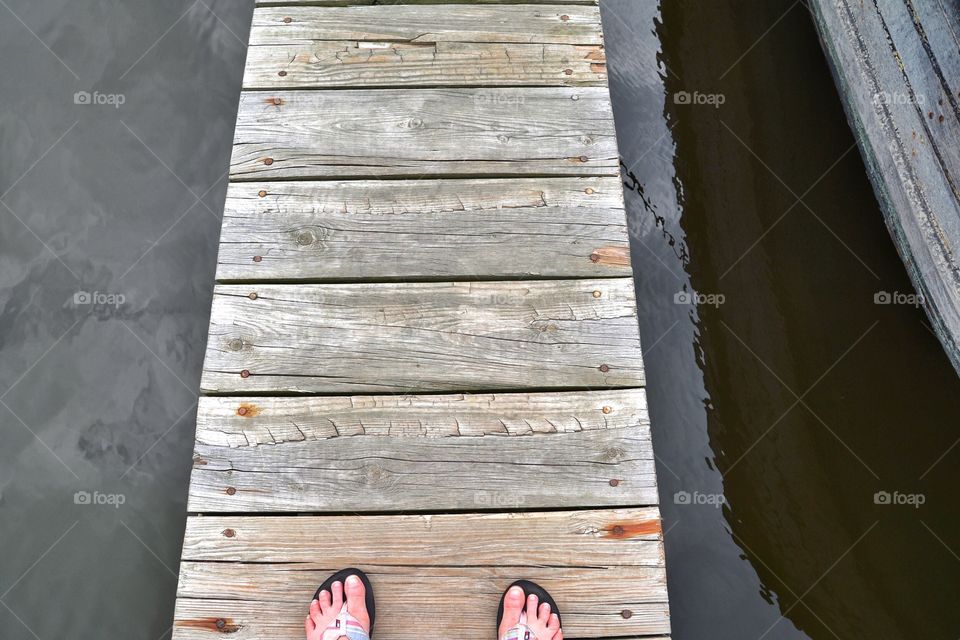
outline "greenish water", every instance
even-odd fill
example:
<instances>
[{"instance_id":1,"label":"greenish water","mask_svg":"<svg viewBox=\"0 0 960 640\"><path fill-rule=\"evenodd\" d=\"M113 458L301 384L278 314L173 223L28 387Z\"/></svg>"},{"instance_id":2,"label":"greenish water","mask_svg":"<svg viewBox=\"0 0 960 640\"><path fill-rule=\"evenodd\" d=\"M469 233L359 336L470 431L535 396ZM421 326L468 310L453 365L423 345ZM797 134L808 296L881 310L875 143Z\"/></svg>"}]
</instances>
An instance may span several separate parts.
<instances>
[{"instance_id":1,"label":"greenish water","mask_svg":"<svg viewBox=\"0 0 960 640\"><path fill-rule=\"evenodd\" d=\"M640 2L605 0L603 9L621 156L633 176L627 179L634 259L664 513L673 623L676 638L955 638L960 636L960 614L952 602L960 584L960 530L953 493L960 469L960 384L920 310L906 304L875 305L877 293L914 293L883 222L805 6L788 2ZM697 292L701 305L674 305L676 291Z\"/></svg>"}]
</instances>

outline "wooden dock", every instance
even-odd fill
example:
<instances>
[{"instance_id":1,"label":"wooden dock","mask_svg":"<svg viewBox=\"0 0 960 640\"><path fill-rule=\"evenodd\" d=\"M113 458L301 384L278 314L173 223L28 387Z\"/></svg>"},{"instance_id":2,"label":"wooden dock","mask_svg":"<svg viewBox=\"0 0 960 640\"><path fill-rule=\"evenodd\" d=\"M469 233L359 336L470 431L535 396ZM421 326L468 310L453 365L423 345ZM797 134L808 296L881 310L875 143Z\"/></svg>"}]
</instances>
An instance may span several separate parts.
<instances>
[{"instance_id":1,"label":"wooden dock","mask_svg":"<svg viewBox=\"0 0 960 640\"><path fill-rule=\"evenodd\" d=\"M661 527L625 216L598 7L585 0L383 3L343 0L259 0L255 13L236 131L205 365L173 639L300 640L307 604L318 584L335 569L356 565L368 572L377 591L377 640L423 640L423 625L445 638L493 638L499 594L516 577L534 579L553 593L563 610L565 638L664 637L670 632Z\"/></svg>"}]
</instances>

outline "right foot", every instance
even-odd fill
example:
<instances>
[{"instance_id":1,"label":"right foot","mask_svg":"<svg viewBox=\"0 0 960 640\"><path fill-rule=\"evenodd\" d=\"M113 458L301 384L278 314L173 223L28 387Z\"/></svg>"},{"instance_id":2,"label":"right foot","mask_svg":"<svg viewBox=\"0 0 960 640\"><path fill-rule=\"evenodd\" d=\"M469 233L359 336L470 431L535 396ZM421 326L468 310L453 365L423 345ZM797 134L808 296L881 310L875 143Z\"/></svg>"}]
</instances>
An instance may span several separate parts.
<instances>
[{"instance_id":1,"label":"right foot","mask_svg":"<svg viewBox=\"0 0 960 640\"><path fill-rule=\"evenodd\" d=\"M305 623L305 628L307 640L321 640L325 638L336 638L336 640L368 640L371 627L371 622L366 603L366 589L360 578L355 574L350 574L343 583L336 581L331 584L330 591L323 589L311 603ZM340 625L336 626L339 617Z\"/></svg>"},{"instance_id":2,"label":"right foot","mask_svg":"<svg viewBox=\"0 0 960 640\"><path fill-rule=\"evenodd\" d=\"M533 594L527 595L521 587L515 585L508 590L504 596L503 616L498 631L498 640L562 640L563 636L558 615L551 610L551 606L547 602L539 603L537 595Z\"/></svg>"}]
</instances>

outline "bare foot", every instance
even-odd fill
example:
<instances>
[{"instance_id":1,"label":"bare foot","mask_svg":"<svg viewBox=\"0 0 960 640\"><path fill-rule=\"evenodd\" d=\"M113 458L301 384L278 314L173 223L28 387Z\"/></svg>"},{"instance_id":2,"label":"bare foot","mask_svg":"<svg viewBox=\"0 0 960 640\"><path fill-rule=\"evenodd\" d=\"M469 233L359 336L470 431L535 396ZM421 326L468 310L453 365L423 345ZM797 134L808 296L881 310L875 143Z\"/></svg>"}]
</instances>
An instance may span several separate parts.
<instances>
[{"instance_id":1,"label":"bare foot","mask_svg":"<svg viewBox=\"0 0 960 640\"><path fill-rule=\"evenodd\" d=\"M337 636L338 640L358 640L362 638L369 638L370 620L366 605L364 584L357 575L349 575L344 584L338 581L333 582L331 586L332 593L326 590L321 591L319 598L311 602L308 615L305 621L306 640L322 640L325 631L340 618L342 635ZM340 614L343 609L344 597L346 602L346 613L357 621L348 620L344 621Z\"/></svg>"},{"instance_id":2,"label":"bare foot","mask_svg":"<svg viewBox=\"0 0 960 640\"><path fill-rule=\"evenodd\" d=\"M498 640L505 640L508 636L511 640L517 636L509 632L521 623L521 613L525 615L525 619L522 623L527 626L532 634L530 638L524 638L522 634L517 640L562 640L563 636L558 615L552 612L549 603L538 604L538 596L531 593L528 597L520 586L514 586L509 589L504 598L504 612L498 632Z\"/></svg>"}]
</instances>

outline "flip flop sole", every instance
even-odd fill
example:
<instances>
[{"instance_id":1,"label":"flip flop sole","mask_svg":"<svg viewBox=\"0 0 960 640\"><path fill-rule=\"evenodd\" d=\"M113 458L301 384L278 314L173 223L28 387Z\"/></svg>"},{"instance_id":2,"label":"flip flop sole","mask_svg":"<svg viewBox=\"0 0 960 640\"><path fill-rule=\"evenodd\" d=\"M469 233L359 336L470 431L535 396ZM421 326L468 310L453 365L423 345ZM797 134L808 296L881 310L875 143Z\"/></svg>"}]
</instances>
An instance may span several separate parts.
<instances>
[{"instance_id":1,"label":"flip flop sole","mask_svg":"<svg viewBox=\"0 0 960 640\"><path fill-rule=\"evenodd\" d=\"M346 568L328 577L320 586L315 593L314 599L318 599L321 591L326 590L332 592L332 583L338 581L344 583L347 577L351 575L357 575L365 586L365 601L367 610L370 620L370 630L368 635L372 636L375 619L375 602L373 588L369 579L364 572L356 568Z\"/></svg>"},{"instance_id":2,"label":"flip flop sole","mask_svg":"<svg viewBox=\"0 0 960 640\"><path fill-rule=\"evenodd\" d=\"M527 596L533 594L537 596L540 603L548 603L551 608L551 612L557 615L562 627L562 618L557 605L552 596L544 589L537 584L527 580L517 580L508 586L501 597L498 610L496 626L498 634L501 622L503 617L505 596L510 589L515 586L520 586L524 591Z\"/></svg>"}]
</instances>

